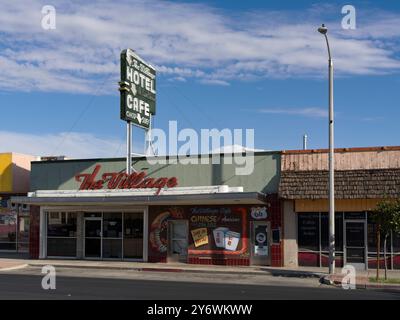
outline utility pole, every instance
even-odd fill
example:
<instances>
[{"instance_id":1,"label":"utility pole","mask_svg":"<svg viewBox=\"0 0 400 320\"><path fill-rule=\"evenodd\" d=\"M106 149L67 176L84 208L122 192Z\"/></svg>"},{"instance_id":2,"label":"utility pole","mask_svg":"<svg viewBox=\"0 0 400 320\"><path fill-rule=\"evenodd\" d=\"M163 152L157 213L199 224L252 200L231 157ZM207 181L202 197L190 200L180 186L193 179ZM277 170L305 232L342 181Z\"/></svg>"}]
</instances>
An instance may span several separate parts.
<instances>
[{"instance_id":1,"label":"utility pole","mask_svg":"<svg viewBox=\"0 0 400 320\"><path fill-rule=\"evenodd\" d=\"M328 51L329 61L328 59L329 77L329 157L328 155L329 161L329 274L335 274L335 206L334 183L334 120L333 97L333 64L327 33L328 30L323 23L322 26L318 28L318 31L325 36Z\"/></svg>"}]
</instances>

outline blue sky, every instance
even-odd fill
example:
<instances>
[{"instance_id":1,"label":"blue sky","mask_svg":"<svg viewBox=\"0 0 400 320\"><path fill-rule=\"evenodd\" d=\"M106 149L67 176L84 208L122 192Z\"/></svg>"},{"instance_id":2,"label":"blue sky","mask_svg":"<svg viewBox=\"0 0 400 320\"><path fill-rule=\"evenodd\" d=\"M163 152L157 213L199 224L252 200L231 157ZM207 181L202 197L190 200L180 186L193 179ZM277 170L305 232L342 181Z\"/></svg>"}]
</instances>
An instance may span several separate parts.
<instances>
[{"instance_id":1,"label":"blue sky","mask_svg":"<svg viewBox=\"0 0 400 320\"><path fill-rule=\"evenodd\" d=\"M301 148L303 133L309 134L309 148L327 148L327 53L323 37L315 31L320 23L327 23L334 58L335 78L336 147L399 145L400 132L398 128L400 91L400 1L353 1L349 3L341 1L171 1L152 0L140 1L88 1L82 4L77 1L17 1L0 3L0 105L1 109L0 152L11 151L40 155L63 154L73 157L123 156L125 131L124 123L119 119L119 97L117 86L119 75L119 51L129 46L158 68L156 128L168 129L168 120L177 120L179 129L190 127L198 131L203 128L255 128L255 148L273 150ZM41 29L42 6L52 4L57 10L56 30ZM356 30L341 29L342 8L346 3L356 7ZM143 131L137 127L134 131L134 150L142 153Z\"/></svg>"}]
</instances>

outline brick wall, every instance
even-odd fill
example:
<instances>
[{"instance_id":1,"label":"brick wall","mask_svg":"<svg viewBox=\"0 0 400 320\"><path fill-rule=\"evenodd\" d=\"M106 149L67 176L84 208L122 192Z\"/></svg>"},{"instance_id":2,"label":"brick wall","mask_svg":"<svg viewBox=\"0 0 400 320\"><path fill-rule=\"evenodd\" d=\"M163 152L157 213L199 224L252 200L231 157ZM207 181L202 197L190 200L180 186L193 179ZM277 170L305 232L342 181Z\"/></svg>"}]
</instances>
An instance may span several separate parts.
<instances>
[{"instance_id":1,"label":"brick wall","mask_svg":"<svg viewBox=\"0 0 400 320\"><path fill-rule=\"evenodd\" d=\"M29 255L30 259L37 259L39 258L39 254L40 232L40 207L38 206L30 206L30 227L29 234L30 232L29 247Z\"/></svg>"}]
</instances>

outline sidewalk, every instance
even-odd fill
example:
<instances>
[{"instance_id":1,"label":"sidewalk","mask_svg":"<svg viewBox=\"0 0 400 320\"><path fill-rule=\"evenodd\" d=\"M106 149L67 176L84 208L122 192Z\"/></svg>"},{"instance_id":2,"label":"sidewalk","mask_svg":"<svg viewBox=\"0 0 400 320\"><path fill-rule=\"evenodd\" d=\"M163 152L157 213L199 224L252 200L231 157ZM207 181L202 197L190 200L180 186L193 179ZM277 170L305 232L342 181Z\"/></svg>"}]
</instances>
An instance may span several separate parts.
<instances>
[{"instance_id":1,"label":"sidewalk","mask_svg":"<svg viewBox=\"0 0 400 320\"><path fill-rule=\"evenodd\" d=\"M2 258L0 261L0 271L19 269L29 266L34 267L41 267L46 265L50 265L61 268L76 268L93 269L116 270L128 270L146 272L178 272L199 273L211 273L247 275L266 275L278 277L319 278L321 283L341 287L344 274L341 274L341 269L337 268L335 276L328 275L328 268L308 267L299 267L295 268L277 267L247 266L237 266L205 265L196 265L181 263L158 263L110 261L74 260L60 260L56 259L48 260L31 260ZM376 270L369 270L367 271L357 271L356 283L356 287L361 289L384 289L396 291L400 291L400 284L389 284L369 283L369 277L375 277ZM388 270L388 277L400 279L400 270ZM381 270L381 278L385 271Z\"/></svg>"},{"instance_id":2,"label":"sidewalk","mask_svg":"<svg viewBox=\"0 0 400 320\"><path fill-rule=\"evenodd\" d=\"M357 269L357 275L355 280L356 288L361 289L383 289L393 291L400 292L400 284L378 283L370 282L369 279L376 277L376 269L361 271ZM321 282L327 284L334 285L342 288L342 281L346 275L341 273L341 269L338 269L335 275L326 275L321 278ZM388 279L400 279L400 270L388 270ZM380 279L384 279L384 270L380 270Z\"/></svg>"},{"instance_id":3,"label":"sidewalk","mask_svg":"<svg viewBox=\"0 0 400 320\"><path fill-rule=\"evenodd\" d=\"M26 267L28 266L28 261L26 260L2 258L0 260L0 272L3 271L7 271L25 268Z\"/></svg>"},{"instance_id":4,"label":"sidewalk","mask_svg":"<svg viewBox=\"0 0 400 320\"><path fill-rule=\"evenodd\" d=\"M166 272L180 272L203 273L239 274L246 275L265 274L274 276L295 277L310 277L319 278L324 275L327 275L319 268L280 268L270 267L248 266L239 266L203 265L199 265L180 263L157 263L135 262L105 261L75 260L28 260L28 265L39 267L46 265L52 265L56 267L77 268L87 268L104 269L145 271Z\"/></svg>"}]
</instances>

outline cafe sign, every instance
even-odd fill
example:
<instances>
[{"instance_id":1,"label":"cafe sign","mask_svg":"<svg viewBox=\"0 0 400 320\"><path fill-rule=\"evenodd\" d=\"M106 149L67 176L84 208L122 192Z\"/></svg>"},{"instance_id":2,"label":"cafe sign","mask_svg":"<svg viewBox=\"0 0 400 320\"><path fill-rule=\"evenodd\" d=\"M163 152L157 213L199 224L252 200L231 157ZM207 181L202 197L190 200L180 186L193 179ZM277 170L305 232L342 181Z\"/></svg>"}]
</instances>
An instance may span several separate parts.
<instances>
[{"instance_id":1,"label":"cafe sign","mask_svg":"<svg viewBox=\"0 0 400 320\"><path fill-rule=\"evenodd\" d=\"M156 114L156 73L155 69L141 58L131 49L126 49L121 52L121 81L119 82L120 100L120 116L123 121L128 121L137 126L147 129L150 127L151 116Z\"/></svg>"}]
</instances>

